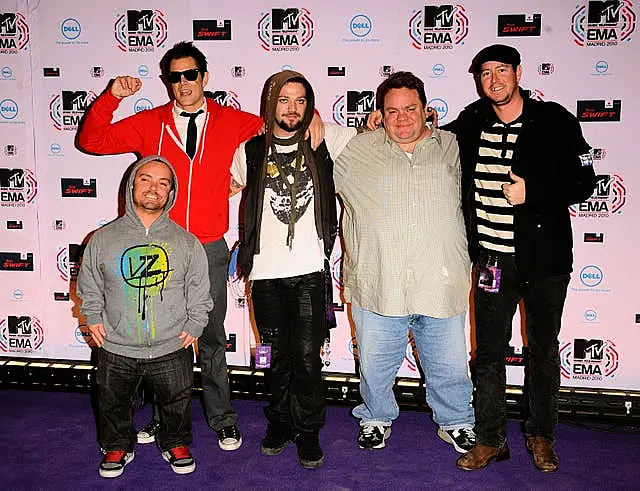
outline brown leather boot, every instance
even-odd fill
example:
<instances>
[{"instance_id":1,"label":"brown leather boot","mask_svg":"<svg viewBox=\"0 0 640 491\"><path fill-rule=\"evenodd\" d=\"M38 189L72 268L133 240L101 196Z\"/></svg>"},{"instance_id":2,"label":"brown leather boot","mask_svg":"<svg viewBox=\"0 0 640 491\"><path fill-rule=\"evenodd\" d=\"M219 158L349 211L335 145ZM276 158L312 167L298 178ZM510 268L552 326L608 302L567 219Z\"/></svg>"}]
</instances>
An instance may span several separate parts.
<instances>
[{"instance_id":1,"label":"brown leather boot","mask_svg":"<svg viewBox=\"0 0 640 491\"><path fill-rule=\"evenodd\" d=\"M553 442L543 437L528 437L526 441L527 450L532 454L535 467L541 471L546 472L555 472L559 466L559 460L553 446Z\"/></svg>"},{"instance_id":2,"label":"brown leather boot","mask_svg":"<svg viewBox=\"0 0 640 491\"><path fill-rule=\"evenodd\" d=\"M503 461L510 458L510 454L508 446L506 444L502 447L493 447L481 444L475 444L470 451L459 458L456 463L458 468L464 470L478 470L487 466L492 460L499 461Z\"/></svg>"}]
</instances>

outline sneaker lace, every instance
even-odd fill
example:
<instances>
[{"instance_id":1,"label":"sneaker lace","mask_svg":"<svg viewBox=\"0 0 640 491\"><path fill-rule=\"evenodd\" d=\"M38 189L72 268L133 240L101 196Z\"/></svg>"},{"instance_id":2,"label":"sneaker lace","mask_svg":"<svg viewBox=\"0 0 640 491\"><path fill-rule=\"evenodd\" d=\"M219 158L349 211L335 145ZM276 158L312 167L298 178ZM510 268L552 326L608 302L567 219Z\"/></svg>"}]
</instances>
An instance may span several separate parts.
<instances>
[{"instance_id":1,"label":"sneaker lace","mask_svg":"<svg viewBox=\"0 0 640 491\"><path fill-rule=\"evenodd\" d=\"M225 427L220 431L222 439L232 438L233 439L238 439L239 437L239 432L235 426L227 426L229 427Z\"/></svg>"},{"instance_id":2,"label":"sneaker lace","mask_svg":"<svg viewBox=\"0 0 640 491\"><path fill-rule=\"evenodd\" d=\"M170 454L177 459L186 459L191 458L191 455L189 450L188 447L184 446L179 446L173 448L169 450Z\"/></svg>"},{"instance_id":3,"label":"sneaker lace","mask_svg":"<svg viewBox=\"0 0 640 491\"><path fill-rule=\"evenodd\" d=\"M362 433L364 437L371 437L374 433L376 430L376 426L372 425L363 425L362 428Z\"/></svg>"},{"instance_id":4,"label":"sneaker lace","mask_svg":"<svg viewBox=\"0 0 640 491\"><path fill-rule=\"evenodd\" d=\"M470 428L461 428L460 431L461 435L465 437L466 439L467 440L471 442L475 442L475 435L474 431Z\"/></svg>"}]
</instances>

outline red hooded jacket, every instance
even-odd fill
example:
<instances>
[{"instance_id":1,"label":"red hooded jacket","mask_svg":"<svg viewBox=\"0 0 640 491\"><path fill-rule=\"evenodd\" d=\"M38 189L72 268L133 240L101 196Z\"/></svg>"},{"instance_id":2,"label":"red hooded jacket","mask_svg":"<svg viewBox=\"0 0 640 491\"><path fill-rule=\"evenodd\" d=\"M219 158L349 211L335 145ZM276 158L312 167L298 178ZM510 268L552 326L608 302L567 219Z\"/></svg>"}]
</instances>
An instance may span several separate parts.
<instances>
[{"instance_id":1,"label":"red hooded jacket","mask_svg":"<svg viewBox=\"0 0 640 491\"><path fill-rule=\"evenodd\" d=\"M121 100L106 90L93 104L88 112L78 136L79 145L87 152L98 154L115 154L133 152L141 156L160 155L169 160L175 170L180 187L176 202L170 213L170 218L196 236L203 244L222 238L228 229L230 168L234 152L240 143L255 135L263 123L260 117L232 108L220 105L207 98L207 110L204 128L193 161L186 154L175 126L173 114L173 101L156 108L140 112L115 123L110 122Z\"/></svg>"}]
</instances>

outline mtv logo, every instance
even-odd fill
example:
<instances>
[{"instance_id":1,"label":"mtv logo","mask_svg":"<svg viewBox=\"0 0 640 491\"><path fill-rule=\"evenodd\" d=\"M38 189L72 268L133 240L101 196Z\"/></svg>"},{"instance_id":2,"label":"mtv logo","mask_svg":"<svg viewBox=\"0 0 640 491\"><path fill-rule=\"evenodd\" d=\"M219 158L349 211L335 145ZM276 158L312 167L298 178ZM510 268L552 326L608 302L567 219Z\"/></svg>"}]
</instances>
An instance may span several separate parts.
<instances>
[{"instance_id":1,"label":"mtv logo","mask_svg":"<svg viewBox=\"0 0 640 491\"><path fill-rule=\"evenodd\" d=\"M393 74L393 66L389 65L383 65L380 70L380 72L381 76L388 77L392 74Z\"/></svg>"},{"instance_id":2,"label":"mtv logo","mask_svg":"<svg viewBox=\"0 0 640 491\"><path fill-rule=\"evenodd\" d=\"M543 74L549 75L550 74L553 72L552 64L550 63L541 63L540 68L540 72Z\"/></svg>"},{"instance_id":3,"label":"mtv logo","mask_svg":"<svg viewBox=\"0 0 640 491\"><path fill-rule=\"evenodd\" d=\"M22 335L26 336L31 335L32 331L32 319L28 316L8 316L8 333L14 335Z\"/></svg>"},{"instance_id":4,"label":"mtv logo","mask_svg":"<svg viewBox=\"0 0 640 491\"><path fill-rule=\"evenodd\" d=\"M454 21L455 5L430 5L425 7L424 14L423 27L430 29L449 29L453 28Z\"/></svg>"},{"instance_id":5,"label":"mtv logo","mask_svg":"<svg viewBox=\"0 0 640 491\"><path fill-rule=\"evenodd\" d=\"M17 32L17 22L15 13L0 13L0 34L15 35Z\"/></svg>"},{"instance_id":6,"label":"mtv logo","mask_svg":"<svg viewBox=\"0 0 640 491\"><path fill-rule=\"evenodd\" d=\"M25 187L25 174L24 169L14 169L0 168L0 188L5 189L21 189Z\"/></svg>"},{"instance_id":7,"label":"mtv logo","mask_svg":"<svg viewBox=\"0 0 640 491\"><path fill-rule=\"evenodd\" d=\"M372 112L375 108L375 95L373 91L347 91L346 98L346 111L350 113L365 113Z\"/></svg>"},{"instance_id":8,"label":"mtv logo","mask_svg":"<svg viewBox=\"0 0 640 491\"><path fill-rule=\"evenodd\" d=\"M70 263L80 263L82 257L85 249L86 245L73 244L69 244L68 249L69 253L68 257Z\"/></svg>"},{"instance_id":9,"label":"mtv logo","mask_svg":"<svg viewBox=\"0 0 640 491\"><path fill-rule=\"evenodd\" d=\"M17 153L17 149L15 145L13 144L7 144L5 147L5 155L10 156L15 156Z\"/></svg>"},{"instance_id":10,"label":"mtv logo","mask_svg":"<svg viewBox=\"0 0 640 491\"><path fill-rule=\"evenodd\" d=\"M573 354L574 360L593 361L599 361L604 359L604 354L607 344L604 340L590 339L574 339Z\"/></svg>"},{"instance_id":11,"label":"mtv logo","mask_svg":"<svg viewBox=\"0 0 640 491\"><path fill-rule=\"evenodd\" d=\"M588 4L588 16L587 23L590 25L617 24L619 21L619 15L622 4L621 0L591 0Z\"/></svg>"},{"instance_id":12,"label":"mtv logo","mask_svg":"<svg viewBox=\"0 0 640 491\"><path fill-rule=\"evenodd\" d=\"M88 95L86 91L62 91L62 111L85 111L88 105Z\"/></svg>"},{"instance_id":13,"label":"mtv logo","mask_svg":"<svg viewBox=\"0 0 640 491\"><path fill-rule=\"evenodd\" d=\"M610 196L611 190L611 185L615 179L609 175L597 175L597 179L595 191L595 196L602 197L606 197Z\"/></svg>"},{"instance_id":14,"label":"mtv logo","mask_svg":"<svg viewBox=\"0 0 640 491\"><path fill-rule=\"evenodd\" d=\"M231 94L226 91L222 90L217 90L219 91L212 91L211 94L211 98L216 102L221 105L226 106L228 107L231 96Z\"/></svg>"},{"instance_id":15,"label":"mtv logo","mask_svg":"<svg viewBox=\"0 0 640 491\"><path fill-rule=\"evenodd\" d=\"M298 8L289 8L285 9L275 8L272 11L271 20L272 30L299 30L299 21L301 13Z\"/></svg>"},{"instance_id":16,"label":"mtv logo","mask_svg":"<svg viewBox=\"0 0 640 491\"><path fill-rule=\"evenodd\" d=\"M153 27L155 14L153 10L127 10L127 28L130 33L134 32L153 33Z\"/></svg>"}]
</instances>

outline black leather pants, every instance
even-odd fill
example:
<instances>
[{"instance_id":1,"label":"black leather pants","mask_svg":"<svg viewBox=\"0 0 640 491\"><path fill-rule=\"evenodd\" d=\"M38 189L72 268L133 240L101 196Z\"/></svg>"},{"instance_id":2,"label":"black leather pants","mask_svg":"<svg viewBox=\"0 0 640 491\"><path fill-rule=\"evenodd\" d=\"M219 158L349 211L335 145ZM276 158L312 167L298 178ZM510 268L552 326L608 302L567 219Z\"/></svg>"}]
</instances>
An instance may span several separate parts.
<instances>
[{"instance_id":1,"label":"black leather pants","mask_svg":"<svg viewBox=\"0 0 640 491\"><path fill-rule=\"evenodd\" d=\"M252 281L251 292L255 318L262 343L271 343L271 368L266 370L266 380L272 395L269 406L265 410L268 421L280 425L288 425L296 432L316 432L324 426L326 410L324 388L321 373L322 366L320 350L326 336L328 327L324 277L322 271L293 277Z\"/></svg>"}]
</instances>

